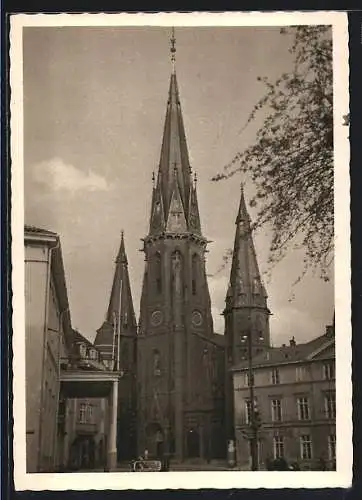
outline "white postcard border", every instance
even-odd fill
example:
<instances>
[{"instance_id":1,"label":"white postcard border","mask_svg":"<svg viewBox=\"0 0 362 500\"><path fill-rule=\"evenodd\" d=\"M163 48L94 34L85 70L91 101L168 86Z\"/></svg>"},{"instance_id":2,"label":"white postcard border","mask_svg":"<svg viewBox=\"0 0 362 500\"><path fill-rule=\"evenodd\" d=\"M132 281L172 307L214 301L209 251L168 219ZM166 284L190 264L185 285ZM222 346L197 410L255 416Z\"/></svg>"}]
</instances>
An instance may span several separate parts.
<instances>
[{"instance_id":1,"label":"white postcard border","mask_svg":"<svg viewBox=\"0 0 362 500\"><path fill-rule=\"evenodd\" d=\"M62 490L187 489L210 488L224 489L235 488L298 488L349 487L352 479L352 399L351 366L350 214L349 205L349 127L343 125L343 116L349 112L349 98L348 33L347 14L342 12L208 13L197 13L117 14L15 14L11 16L10 45L11 123L12 253L13 319L13 350L14 478L16 490ZM317 472L252 472L246 471L174 472L146 474L139 478L139 473L117 473L27 474L25 454L26 437L25 430L25 346L24 249L23 238L24 216L23 139L23 117L22 28L28 26L191 26L285 26L298 24L329 24L333 26L335 181L335 280L336 364L337 448L337 471Z\"/></svg>"}]
</instances>

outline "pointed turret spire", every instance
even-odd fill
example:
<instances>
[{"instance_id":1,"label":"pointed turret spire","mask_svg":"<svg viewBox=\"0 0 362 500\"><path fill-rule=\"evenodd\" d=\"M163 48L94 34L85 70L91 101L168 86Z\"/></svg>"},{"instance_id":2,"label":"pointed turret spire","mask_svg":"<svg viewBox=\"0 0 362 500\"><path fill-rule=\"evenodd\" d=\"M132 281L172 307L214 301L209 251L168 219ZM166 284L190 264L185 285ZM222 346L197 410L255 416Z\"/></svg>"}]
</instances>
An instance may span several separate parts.
<instances>
[{"instance_id":1,"label":"pointed turret spire","mask_svg":"<svg viewBox=\"0 0 362 500\"><path fill-rule=\"evenodd\" d=\"M247 209L245 201L243 184L241 186L240 202L236 220L236 230L229 288L227 296L227 300L231 306L244 306L248 307L253 306L266 307L266 300L267 296L261 280L252 234L251 222Z\"/></svg>"},{"instance_id":2,"label":"pointed turret spire","mask_svg":"<svg viewBox=\"0 0 362 500\"><path fill-rule=\"evenodd\" d=\"M176 41L175 36L175 31L173 27L170 41L171 45L170 51L171 55L172 71L172 73L175 73L175 69L176 57L175 58L176 53L176 49L175 45Z\"/></svg>"},{"instance_id":3,"label":"pointed turret spire","mask_svg":"<svg viewBox=\"0 0 362 500\"><path fill-rule=\"evenodd\" d=\"M122 229L121 234L121 241L119 251L115 262L118 263L124 263L125 265L129 265L128 264L127 256L125 251L124 236L124 232Z\"/></svg>"},{"instance_id":4,"label":"pointed turret spire","mask_svg":"<svg viewBox=\"0 0 362 500\"><path fill-rule=\"evenodd\" d=\"M173 69L171 74L167 105L163 136L157 180L153 195L151 214L150 233L166 231L167 224L169 217L171 202L175 197L180 198L182 217L186 222L186 231L200 233L200 224L197 206L191 206L191 200L196 203L197 198L193 192L195 188L192 181L192 175L187 146L175 68L175 39L173 30L171 38L171 60L173 64ZM190 215L193 220L191 224ZM198 220L194 222L196 216Z\"/></svg>"},{"instance_id":5,"label":"pointed turret spire","mask_svg":"<svg viewBox=\"0 0 362 500\"><path fill-rule=\"evenodd\" d=\"M124 234L122 229L121 236L121 240L119 249L115 263L116 265L109 303L106 319L109 323L113 323L115 313L118 318L120 306L120 300L121 302L121 316L123 320L135 322L135 318L128 269L128 261L125 249Z\"/></svg>"}]
</instances>

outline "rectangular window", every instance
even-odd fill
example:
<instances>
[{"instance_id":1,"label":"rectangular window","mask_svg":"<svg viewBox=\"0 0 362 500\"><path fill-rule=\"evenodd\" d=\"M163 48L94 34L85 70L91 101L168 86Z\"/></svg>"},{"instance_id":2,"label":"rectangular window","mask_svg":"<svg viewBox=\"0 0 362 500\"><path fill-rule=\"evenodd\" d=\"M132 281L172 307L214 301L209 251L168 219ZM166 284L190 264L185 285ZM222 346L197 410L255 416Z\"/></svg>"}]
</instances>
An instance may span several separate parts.
<instances>
[{"instance_id":1,"label":"rectangular window","mask_svg":"<svg viewBox=\"0 0 362 500\"><path fill-rule=\"evenodd\" d=\"M87 411L87 405L83 403L81 403L79 409L79 419L80 423L86 423Z\"/></svg>"},{"instance_id":2,"label":"rectangular window","mask_svg":"<svg viewBox=\"0 0 362 500\"><path fill-rule=\"evenodd\" d=\"M245 401L245 420L247 424L250 424L251 420L251 402L252 401L249 400Z\"/></svg>"},{"instance_id":3,"label":"rectangular window","mask_svg":"<svg viewBox=\"0 0 362 500\"><path fill-rule=\"evenodd\" d=\"M310 435L302 435L300 438L300 449L301 459L304 460L308 460L312 459L312 444Z\"/></svg>"},{"instance_id":4,"label":"rectangular window","mask_svg":"<svg viewBox=\"0 0 362 500\"><path fill-rule=\"evenodd\" d=\"M282 420L281 400L279 399L273 399L271 402L272 417L272 421L274 422L278 422Z\"/></svg>"},{"instance_id":5,"label":"rectangular window","mask_svg":"<svg viewBox=\"0 0 362 500\"><path fill-rule=\"evenodd\" d=\"M335 434L333 434L328 436L328 451L329 459L331 460L335 460L336 458L336 438Z\"/></svg>"},{"instance_id":6,"label":"rectangular window","mask_svg":"<svg viewBox=\"0 0 362 500\"><path fill-rule=\"evenodd\" d=\"M302 366L297 366L296 369L296 381L302 381L306 380L306 367Z\"/></svg>"},{"instance_id":7,"label":"rectangular window","mask_svg":"<svg viewBox=\"0 0 362 500\"><path fill-rule=\"evenodd\" d=\"M278 368L274 368L271 373L271 382L274 386L275 385L280 383L279 373L279 369Z\"/></svg>"},{"instance_id":8,"label":"rectangular window","mask_svg":"<svg viewBox=\"0 0 362 500\"><path fill-rule=\"evenodd\" d=\"M273 453L274 459L284 458L284 438L283 436L275 435L273 438Z\"/></svg>"},{"instance_id":9,"label":"rectangular window","mask_svg":"<svg viewBox=\"0 0 362 500\"><path fill-rule=\"evenodd\" d=\"M250 424L251 422L251 401L249 400L245 400L245 420L246 424ZM255 398L254 400L254 412L256 411L257 407L257 402Z\"/></svg>"},{"instance_id":10,"label":"rectangular window","mask_svg":"<svg viewBox=\"0 0 362 500\"><path fill-rule=\"evenodd\" d=\"M91 423L92 422L93 412L93 406L88 404L86 408L86 415L87 423Z\"/></svg>"},{"instance_id":11,"label":"rectangular window","mask_svg":"<svg viewBox=\"0 0 362 500\"><path fill-rule=\"evenodd\" d=\"M332 392L328 394L326 394L324 399L325 403L325 414L326 418L331 419L335 419L336 417L336 401L335 394L336 393Z\"/></svg>"},{"instance_id":12,"label":"rectangular window","mask_svg":"<svg viewBox=\"0 0 362 500\"><path fill-rule=\"evenodd\" d=\"M335 378L335 366L333 362L328 362L323 365L323 376L325 380L330 380Z\"/></svg>"},{"instance_id":13,"label":"rectangular window","mask_svg":"<svg viewBox=\"0 0 362 500\"><path fill-rule=\"evenodd\" d=\"M298 419L301 420L308 420L310 419L309 402L308 398L304 397L300 397L297 401L298 409Z\"/></svg>"}]
</instances>

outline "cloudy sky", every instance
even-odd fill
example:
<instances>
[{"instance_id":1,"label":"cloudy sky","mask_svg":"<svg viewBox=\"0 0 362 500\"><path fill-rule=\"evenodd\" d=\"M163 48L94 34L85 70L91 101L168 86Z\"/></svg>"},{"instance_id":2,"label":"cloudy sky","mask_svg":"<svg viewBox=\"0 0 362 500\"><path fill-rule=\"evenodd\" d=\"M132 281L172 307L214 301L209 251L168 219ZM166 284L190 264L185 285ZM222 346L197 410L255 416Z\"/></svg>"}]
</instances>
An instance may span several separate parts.
<instances>
[{"instance_id":1,"label":"cloudy sky","mask_svg":"<svg viewBox=\"0 0 362 500\"><path fill-rule=\"evenodd\" d=\"M115 257L119 246L120 232L124 228L135 307L138 315L144 260L140 239L147 234L151 196L151 177L158 164L171 68L169 54L170 29L161 28L127 28L66 27L62 28L24 28L24 129L25 222L58 232L61 239L73 325L91 340L104 319L112 281ZM198 175L198 194L203 233L211 241L207 262L208 272L212 275L219 269L225 250L233 245L241 176L220 183L213 183L209 180L240 150L252 142L262 117L241 133L245 121L253 105L263 93L263 85L255 80L259 76L276 77L291 68L292 62L288 49L289 38L279 34L279 28L176 28L177 48L176 65L191 164ZM333 316L333 284L323 282L316 276L309 275L296 288L292 285L302 268L302 252L291 251L287 257L273 269L271 279L266 282L271 312L272 341L276 346L294 335L299 342L321 334ZM222 313L229 272L228 268L209 279L215 327L218 334L223 332ZM269 236L264 230L254 236L261 272L266 270ZM250 198L252 186L247 182L246 197Z\"/></svg>"}]
</instances>

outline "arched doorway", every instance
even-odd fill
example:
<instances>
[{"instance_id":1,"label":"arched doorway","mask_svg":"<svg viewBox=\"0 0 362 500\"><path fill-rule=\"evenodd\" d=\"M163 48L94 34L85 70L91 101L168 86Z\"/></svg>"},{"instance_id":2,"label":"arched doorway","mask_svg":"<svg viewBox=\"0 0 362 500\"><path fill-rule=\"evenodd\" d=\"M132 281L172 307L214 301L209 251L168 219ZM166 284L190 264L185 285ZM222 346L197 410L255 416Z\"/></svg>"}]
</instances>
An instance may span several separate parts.
<instances>
[{"instance_id":1,"label":"arched doorway","mask_svg":"<svg viewBox=\"0 0 362 500\"><path fill-rule=\"evenodd\" d=\"M70 448L69 465L72 470L87 469L93 469L95 466L95 442L93 437L87 436L77 436L74 440Z\"/></svg>"},{"instance_id":2,"label":"arched doorway","mask_svg":"<svg viewBox=\"0 0 362 500\"><path fill-rule=\"evenodd\" d=\"M160 424L156 422L150 422L146 427L146 437L147 449L150 457L162 458L164 451L164 435L163 430Z\"/></svg>"},{"instance_id":3,"label":"arched doorway","mask_svg":"<svg viewBox=\"0 0 362 500\"><path fill-rule=\"evenodd\" d=\"M190 458L196 458L200 457L200 436L199 431L197 428L193 428L188 430L187 435L187 456Z\"/></svg>"}]
</instances>

